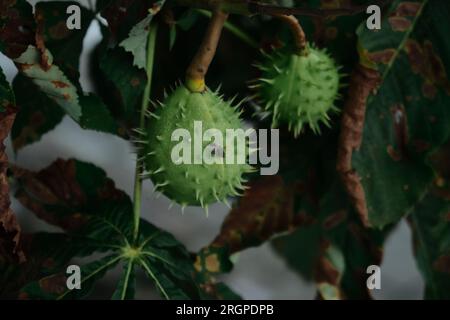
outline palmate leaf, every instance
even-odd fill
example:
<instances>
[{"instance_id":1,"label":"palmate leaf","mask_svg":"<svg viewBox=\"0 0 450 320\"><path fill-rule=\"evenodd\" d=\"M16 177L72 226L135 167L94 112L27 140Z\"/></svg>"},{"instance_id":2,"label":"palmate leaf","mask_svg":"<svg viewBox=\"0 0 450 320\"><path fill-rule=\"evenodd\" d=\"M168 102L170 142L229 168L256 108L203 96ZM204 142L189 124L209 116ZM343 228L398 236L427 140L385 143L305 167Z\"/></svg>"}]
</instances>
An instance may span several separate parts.
<instances>
[{"instance_id":1,"label":"palmate leaf","mask_svg":"<svg viewBox=\"0 0 450 320\"><path fill-rule=\"evenodd\" d=\"M81 290L69 290L66 285L68 277L64 268L59 272L48 275L23 287L21 297L33 299L62 299L81 298L89 294L98 280L110 269L120 263L124 264L124 272L116 290L112 296L113 299L130 299L134 297L134 274L136 267L142 268L160 292L163 298L170 299L199 298L198 288L194 280L193 265L187 250L171 235L142 220L138 241L133 242L133 224L132 205L128 196L115 188L113 183L106 175L104 171L90 164L74 160L57 160L53 165L37 173L15 167L12 171L19 184L17 196L20 202L48 222L66 229L71 240L66 246L66 257L89 257L94 253L103 253L103 258L81 266Z\"/></svg>"},{"instance_id":2,"label":"palmate leaf","mask_svg":"<svg viewBox=\"0 0 450 320\"><path fill-rule=\"evenodd\" d=\"M146 69L147 46L149 29L154 16L158 13L164 4L166 0L161 0L155 2L149 10L147 17L134 26L131 30L128 37L120 43L120 46L124 48L127 52L131 52L133 55L133 64L139 68Z\"/></svg>"},{"instance_id":3,"label":"palmate leaf","mask_svg":"<svg viewBox=\"0 0 450 320\"><path fill-rule=\"evenodd\" d=\"M362 145L359 151L354 153L352 164L360 178L365 195L369 223L375 227L381 227L397 221L403 216L410 213L426 192L434 177L433 170L426 163L427 155L442 144L450 137L450 82L448 76L450 72L450 42L447 32L450 27L449 17L450 5L447 1L423 0L425 1L394 1L383 22L382 29L377 32L369 31L362 25L358 31L360 42L361 63L380 72L383 81L379 89L368 99Z\"/></svg>"}]
</instances>

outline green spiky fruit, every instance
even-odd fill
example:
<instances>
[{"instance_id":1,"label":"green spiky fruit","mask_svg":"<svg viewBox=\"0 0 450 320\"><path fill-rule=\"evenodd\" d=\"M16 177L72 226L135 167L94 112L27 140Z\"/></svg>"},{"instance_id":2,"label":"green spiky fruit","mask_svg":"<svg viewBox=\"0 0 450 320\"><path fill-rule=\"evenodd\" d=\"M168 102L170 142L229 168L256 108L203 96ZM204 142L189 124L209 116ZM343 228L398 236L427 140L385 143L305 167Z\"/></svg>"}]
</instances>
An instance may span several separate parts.
<instances>
[{"instance_id":1,"label":"green spiky fruit","mask_svg":"<svg viewBox=\"0 0 450 320\"><path fill-rule=\"evenodd\" d=\"M257 91L257 96L261 101L266 112L272 114L272 126L276 127L281 123L286 123L291 131L297 136L307 123L314 132L320 132L319 123L322 122L329 126L329 113L337 110L333 103L338 96L340 75L339 70L334 61L325 51L309 46L304 54L295 54L282 50L278 50L271 54L265 54L265 61L258 66L262 72L262 77L256 80L253 86Z\"/></svg>"},{"instance_id":2,"label":"green spiky fruit","mask_svg":"<svg viewBox=\"0 0 450 320\"><path fill-rule=\"evenodd\" d=\"M157 190L183 206L190 205L200 205L205 208L210 203L218 201L226 201L227 196L238 195L240 190L244 188L242 175L252 169L248 164L235 162L228 164L225 158L227 152L225 138L227 129L241 129L242 125L237 111L237 107L233 107L214 92L208 89L201 93L190 92L184 85L179 85L150 115L151 119L145 133L145 166ZM195 163L194 156L194 143L207 129L217 129L224 137L222 143L215 138L201 140L202 152L213 144L212 156L222 158L221 163ZM184 152L175 153L178 158L174 159L173 154L174 147L183 143L191 152L191 164L179 161L185 156ZM189 139L172 139L172 134L177 129L186 129L182 132L189 133ZM202 126L202 132L194 133L194 128L198 128L199 120ZM234 148L235 156L238 152L238 148ZM215 154L213 150L222 150ZM247 144L244 152L247 154Z\"/></svg>"}]
</instances>

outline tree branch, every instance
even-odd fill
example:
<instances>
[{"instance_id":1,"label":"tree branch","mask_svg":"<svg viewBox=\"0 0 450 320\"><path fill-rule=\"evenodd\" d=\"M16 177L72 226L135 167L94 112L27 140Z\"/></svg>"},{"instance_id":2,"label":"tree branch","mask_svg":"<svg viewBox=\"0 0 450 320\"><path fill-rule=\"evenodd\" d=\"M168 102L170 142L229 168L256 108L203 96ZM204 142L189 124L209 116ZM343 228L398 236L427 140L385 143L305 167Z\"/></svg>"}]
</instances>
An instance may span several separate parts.
<instances>
[{"instance_id":1,"label":"tree branch","mask_svg":"<svg viewBox=\"0 0 450 320\"><path fill-rule=\"evenodd\" d=\"M203 40L198 50L186 72L186 87L193 92L203 92L205 89L205 81L204 79L210 64L215 54L216 50L224 24L228 16L228 14L218 10L213 12L213 14L207 29Z\"/></svg>"}]
</instances>

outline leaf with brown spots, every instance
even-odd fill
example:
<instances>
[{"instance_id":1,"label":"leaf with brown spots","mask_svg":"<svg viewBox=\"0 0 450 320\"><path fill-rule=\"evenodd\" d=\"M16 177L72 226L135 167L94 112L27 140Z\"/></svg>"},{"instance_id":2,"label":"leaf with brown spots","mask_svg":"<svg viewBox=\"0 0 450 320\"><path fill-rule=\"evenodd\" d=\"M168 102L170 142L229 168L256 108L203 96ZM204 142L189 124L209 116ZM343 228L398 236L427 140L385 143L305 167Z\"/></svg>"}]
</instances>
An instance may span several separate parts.
<instances>
[{"instance_id":1,"label":"leaf with brown spots","mask_svg":"<svg viewBox=\"0 0 450 320\"><path fill-rule=\"evenodd\" d=\"M48 59L45 66L41 66L41 52L35 47L29 46L25 52L15 60L19 70L25 75L32 80L35 85L51 99L57 103L60 107L76 121L79 121L81 114L81 107L79 104L79 99L77 89L64 74L59 67L53 64L53 58L48 50L44 51ZM59 85L55 85L56 81ZM60 85L64 82L64 86Z\"/></svg>"},{"instance_id":2,"label":"leaf with brown spots","mask_svg":"<svg viewBox=\"0 0 450 320\"><path fill-rule=\"evenodd\" d=\"M18 189L15 196L22 204L33 212L40 218L51 224L57 225L68 231L77 230L86 223L88 214L94 213L99 204L104 201L119 204L130 201L125 193L115 188L114 183L103 171L90 164L71 159L67 160L58 159L48 167L36 173L13 165L12 172L18 183Z\"/></svg>"},{"instance_id":3,"label":"leaf with brown spots","mask_svg":"<svg viewBox=\"0 0 450 320\"><path fill-rule=\"evenodd\" d=\"M274 176L264 176L250 184L250 189L246 190L238 205L233 208L223 223L219 234L213 241L210 246L227 247L230 254L240 251L246 248L260 244L278 233L287 231L294 228L298 222L295 217L293 207L293 186L286 184L281 176L276 175Z\"/></svg>"},{"instance_id":4,"label":"leaf with brown spots","mask_svg":"<svg viewBox=\"0 0 450 320\"><path fill-rule=\"evenodd\" d=\"M0 70L0 144L0 257L9 257L13 260L24 260L23 254L19 247L20 231L20 227L10 206L9 187L7 174L8 164L8 158L6 154L4 142L8 135L16 115L17 109L15 105L14 96L5 78L1 69Z\"/></svg>"},{"instance_id":5,"label":"leaf with brown spots","mask_svg":"<svg viewBox=\"0 0 450 320\"><path fill-rule=\"evenodd\" d=\"M434 179L433 171L427 162L428 155L450 138L450 90L450 41L448 35L450 28L450 2L435 0L416 1L395 0L392 4L382 23L382 29L376 32L368 30L362 25L358 30L361 63L373 69L380 74L381 85L375 90L368 93L365 120L359 149L354 150L350 162L356 178L352 180L352 184L360 188L350 190L350 196L366 200L355 203L366 224L380 228L395 222L408 213L420 202L429 185ZM376 58L382 53L391 52L388 59ZM357 105L348 101L349 105Z\"/></svg>"},{"instance_id":6,"label":"leaf with brown spots","mask_svg":"<svg viewBox=\"0 0 450 320\"><path fill-rule=\"evenodd\" d=\"M53 59L53 63L59 67L72 83L77 85L79 77L79 65L80 57L83 47L83 40L90 25L95 16L91 11L82 6L77 1L66 1L62 2L53 1L49 2L38 2L35 7L36 33L36 44L41 43L42 48L38 46L41 51L47 49L52 55ZM68 14L66 13L67 7L74 4L80 6L81 12L81 28L69 30L66 24ZM61 85L66 85L63 81Z\"/></svg>"}]
</instances>

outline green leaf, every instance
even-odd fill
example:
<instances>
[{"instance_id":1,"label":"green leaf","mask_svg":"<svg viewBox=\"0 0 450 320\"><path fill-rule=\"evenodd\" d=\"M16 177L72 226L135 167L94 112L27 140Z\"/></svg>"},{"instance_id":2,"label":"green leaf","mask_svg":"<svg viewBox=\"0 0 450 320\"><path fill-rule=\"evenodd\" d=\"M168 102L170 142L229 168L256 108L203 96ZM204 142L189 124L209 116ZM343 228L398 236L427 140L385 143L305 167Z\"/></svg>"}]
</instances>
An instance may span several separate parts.
<instances>
[{"instance_id":1,"label":"green leaf","mask_svg":"<svg viewBox=\"0 0 450 320\"><path fill-rule=\"evenodd\" d=\"M433 171L425 162L427 155L434 149L442 145L450 136L450 108L450 82L448 76L450 72L450 39L447 34L450 27L450 4L445 1L434 0L416 1L397 1L393 3L382 24L382 29L376 32L367 30L363 24L359 29L361 63L369 67L377 69L382 76L382 86L368 99L362 146L353 156L353 166L360 178L365 194L370 225L377 227L382 227L395 222L411 211L422 198L433 178Z\"/></svg>"},{"instance_id":2,"label":"green leaf","mask_svg":"<svg viewBox=\"0 0 450 320\"><path fill-rule=\"evenodd\" d=\"M134 26L131 30L127 39L123 40L120 44L127 52L131 52L133 55L133 64L139 68L144 69L146 68L147 46L149 29L154 16L161 8L164 4L166 0L161 0L154 3L151 9L149 9L149 13L147 17Z\"/></svg>"},{"instance_id":3,"label":"green leaf","mask_svg":"<svg viewBox=\"0 0 450 320\"><path fill-rule=\"evenodd\" d=\"M112 297L113 300L127 300L134 299L135 291L135 273L134 271L135 265L134 261L130 259L124 265L124 269L116 289Z\"/></svg>"},{"instance_id":4,"label":"green leaf","mask_svg":"<svg viewBox=\"0 0 450 320\"><path fill-rule=\"evenodd\" d=\"M76 87L71 83L58 66L53 64L53 57L47 49L42 56L37 48L30 45L25 52L18 58L15 61L20 71L32 80L35 85L50 98L56 102L60 107L76 121L79 121L81 114L81 108ZM45 61L45 65L41 64L43 58Z\"/></svg>"},{"instance_id":5,"label":"green leaf","mask_svg":"<svg viewBox=\"0 0 450 320\"><path fill-rule=\"evenodd\" d=\"M80 125L85 129L90 129L102 132L110 133L119 135L119 130L118 126L116 122L105 105L97 96L91 94L89 95L80 97L80 104L82 107L82 116L80 120Z\"/></svg>"},{"instance_id":6,"label":"green leaf","mask_svg":"<svg viewBox=\"0 0 450 320\"><path fill-rule=\"evenodd\" d=\"M443 147L433 153L430 157L430 162L435 172L435 179L427 187L426 192L413 208L409 217L413 233L414 246L417 263L425 281L425 298L430 299L450 299L450 270L449 266L450 258L450 161L450 142L447 142Z\"/></svg>"},{"instance_id":7,"label":"green leaf","mask_svg":"<svg viewBox=\"0 0 450 320\"><path fill-rule=\"evenodd\" d=\"M43 278L38 281L29 284L22 288L21 297L26 296L27 299L47 299L51 300L74 299L79 299L89 294L92 290L96 282L104 276L108 270L114 267L119 261L121 257L114 255L109 255L99 260L92 262L80 267L81 272L80 283L80 289L69 290L67 286L68 276L64 273L60 273Z\"/></svg>"},{"instance_id":8,"label":"green leaf","mask_svg":"<svg viewBox=\"0 0 450 320\"><path fill-rule=\"evenodd\" d=\"M197 11L193 9L187 9L182 15L176 22L176 25L182 29L183 31L187 31L192 28L192 26L196 23L200 16L198 12L199 11Z\"/></svg>"},{"instance_id":9,"label":"green leaf","mask_svg":"<svg viewBox=\"0 0 450 320\"><path fill-rule=\"evenodd\" d=\"M45 94L35 85L31 79L22 74L18 74L13 81L13 85L14 91L20 93L17 97L17 104L21 107L18 113L11 132L13 146L16 151L27 145L37 141L41 139L42 135L54 129L61 121L65 114L64 110L59 107L57 103Z\"/></svg>"},{"instance_id":10,"label":"green leaf","mask_svg":"<svg viewBox=\"0 0 450 320\"><path fill-rule=\"evenodd\" d=\"M169 36L169 51L171 51L174 45L176 40L177 34L176 26L174 25L170 27Z\"/></svg>"},{"instance_id":11,"label":"green leaf","mask_svg":"<svg viewBox=\"0 0 450 320\"><path fill-rule=\"evenodd\" d=\"M194 268L188 252L183 245L176 240L172 235L157 228L145 221L141 220L140 249L139 257L136 259L147 275L154 283L163 298L168 299L199 299L199 290L193 278L194 274Z\"/></svg>"},{"instance_id":12,"label":"green leaf","mask_svg":"<svg viewBox=\"0 0 450 320\"><path fill-rule=\"evenodd\" d=\"M113 49L108 49L104 48L100 49L100 62L99 66L102 74L102 78L98 80L100 87L100 93L103 99L107 104L109 108L116 117L128 122L129 126L134 126L138 114L136 110L138 110L137 106L141 103L141 97L148 79L144 71L132 65L132 58L121 48L117 47Z\"/></svg>"}]
</instances>

